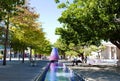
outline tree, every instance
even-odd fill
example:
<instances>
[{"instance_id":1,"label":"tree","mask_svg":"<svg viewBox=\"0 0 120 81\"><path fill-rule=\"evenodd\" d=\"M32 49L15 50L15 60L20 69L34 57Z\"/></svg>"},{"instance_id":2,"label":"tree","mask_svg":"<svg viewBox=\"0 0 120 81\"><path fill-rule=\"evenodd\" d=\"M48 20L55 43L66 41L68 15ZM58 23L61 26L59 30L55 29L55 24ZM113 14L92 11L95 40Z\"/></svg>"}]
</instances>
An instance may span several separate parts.
<instances>
[{"instance_id":1,"label":"tree","mask_svg":"<svg viewBox=\"0 0 120 81\"><path fill-rule=\"evenodd\" d=\"M83 56L83 52L84 53L82 44L77 44L77 45L73 43L66 44L64 40L61 38L60 37L54 45L55 48L56 46L59 50L60 55L65 56L63 57L65 60L66 56L71 56L69 57L76 56Z\"/></svg>"},{"instance_id":2,"label":"tree","mask_svg":"<svg viewBox=\"0 0 120 81\"><path fill-rule=\"evenodd\" d=\"M58 20L59 20L59 22L64 24L66 26L62 28L58 28L57 27L57 31L59 29L59 36L60 34L62 38L69 42L70 41L72 41L76 43L76 41L85 42L83 43L89 42L90 44L94 44L99 45L101 41L101 40L110 41L114 44L120 49L120 39L119 41L120 35L119 36L120 28L120 23L118 22L120 17L120 1L118 0L87 0L83 1L79 0L75 0L71 3L64 3L68 5L67 6L65 10L63 12L61 16ZM75 33L67 33L71 31L68 30L71 30ZM64 38L64 36L67 36L67 38ZM75 39L71 36L74 36L76 39ZM79 40L76 40L77 38ZM72 38L74 39L71 39Z\"/></svg>"},{"instance_id":3,"label":"tree","mask_svg":"<svg viewBox=\"0 0 120 81\"><path fill-rule=\"evenodd\" d=\"M24 0L20 1L22 0L16 0L18 1L14 0L1 0L0 3L0 12L1 10L0 15L0 21L3 21L4 22L6 27L5 30L5 39L4 48L4 52L3 65L6 65L6 54L8 43L8 35L9 27L10 21L9 23L9 18L14 15L17 11L19 11L16 6L20 6L24 4Z\"/></svg>"},{"instance_id":4,"label":"tree","mask_svg":"<svg viewBox=\"0 0 120 81\"><path fill-rule=\"evenodd\" d=\"M63 56L64 60L66 58L65 51L69 50L68 49L68 46L67 45L63 39L59 38L55 44L54 42L54 47L58 48L59 50L59 54Z\"/></svg>"},{"instance_id":5,"label":"tree","mask_svg":"<svg viewBox=\"0 0 120 81\"><path fill-rule=\"evenodd\" d=\"M45 33L43 31L41 27L41 23L39 22L37 22L38 17L40 16L37 14L32 10L30 9L32 8L22 8L20 7L19 9L24 12L19 12L17 16L15 16L10 19L12 23L11 31L12 37L12 43L11 43L13 48L18 51L18 50L23 51L23 58L24 56L24 50L28 48L26 47L30 47L32 49L30 50L35 49L35 50L42 49L43 52L43 48L45 47L42 47L47 45L46 41L47 42L48 42L45 37ZM30 54L30 59L31 57L31 52Z\"/></svg>"},{"instance_id":6,"label":"tree","mask_svg":"<svg viewBox=\"0 0 120 81\"><path fill-rule=\"evenodd\" d=\"M49 55L52 49L51 46L52 48L50 41L49 41L45 39L40 43L39 42L37 49L35 49L38 54L40 54Z\"/></svg>"}]
</instances>

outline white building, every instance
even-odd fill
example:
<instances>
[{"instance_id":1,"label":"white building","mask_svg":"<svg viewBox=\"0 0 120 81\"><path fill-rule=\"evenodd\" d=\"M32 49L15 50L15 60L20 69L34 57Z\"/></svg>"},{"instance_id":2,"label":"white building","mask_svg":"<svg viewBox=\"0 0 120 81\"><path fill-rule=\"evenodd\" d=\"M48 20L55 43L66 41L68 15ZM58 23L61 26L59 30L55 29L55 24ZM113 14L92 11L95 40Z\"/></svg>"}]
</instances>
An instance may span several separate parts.
<instances>
[{"instance_id":1,"label":"white building","mask_svg":"<svg viewBox=\"0 0 120 81\"><path fill-rule=\"evenodd\" d=\"M101 59L103 59L111 61L116 61L117 65L120 66L120 49L118 48L113 44L109 42L110 43L105 43L103 44L107 47L106 48L101 54Z\"/></svg>"},{"instance_id":2,"label":"white building","mask_svg":"<svg viewBox=\"0 0 120 81\"><path fill-rule=\"evenodd\" d=\"M101 53L101 59L116 60L117 60L117 47L111 43L109 42L107 43L102 44L106 47L105 50L104 49Z\"/></svg>"},{"instance_id":3,"label":"white building","mask_svg":"<svg viewBox=\"0 0 120 81\"><path fill-rule=\"evenodd\" d=\"M117 62L119 66L120 64L120 49L119 49L113 44L109 42L105 43L107 42L103 43L103 44L105 47L105 49L103 51L99 52L94 52L90 53L93 55L90 57L89 58L95 61L93 62L95 63L108 63L117 64Z\"/></svg>"}]
</instances>

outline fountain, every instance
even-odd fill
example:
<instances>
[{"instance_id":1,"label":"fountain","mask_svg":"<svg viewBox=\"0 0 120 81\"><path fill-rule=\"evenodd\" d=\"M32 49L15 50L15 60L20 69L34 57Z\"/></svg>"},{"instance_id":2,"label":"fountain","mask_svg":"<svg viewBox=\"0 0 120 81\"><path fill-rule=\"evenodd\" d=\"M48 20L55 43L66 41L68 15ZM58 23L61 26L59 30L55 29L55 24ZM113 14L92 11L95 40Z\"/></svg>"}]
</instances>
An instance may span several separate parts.
<instances>
[{"instance_id":1,"label":"fountain","mask_svg":"<svg viewBox=\"0 0 120 81\"><path fill-rule=\"evenodd\" d=\"M50 61L50 63L46 66L45 70L42 74L42 75L39 76L35 81L85 81L80 77L78 78L71 69L67 68L67 66L63 63L61 63L58 61L59 59L58 49L57 48L53 48L49 59ZM78 79L78 80L75 79L79 78Z\"/></svg>"},{"instance_id":2,"label":"fountain","mask_svg":"<svg viewBox=\"0 0 120 81\"><path fill-rule=\"evenodd\" d=\"M56 60L56 63L59 59L59 56L57 48L53 48L49 59L50 59L51 62L55 62Z\"/></svg>"}]
</instances>

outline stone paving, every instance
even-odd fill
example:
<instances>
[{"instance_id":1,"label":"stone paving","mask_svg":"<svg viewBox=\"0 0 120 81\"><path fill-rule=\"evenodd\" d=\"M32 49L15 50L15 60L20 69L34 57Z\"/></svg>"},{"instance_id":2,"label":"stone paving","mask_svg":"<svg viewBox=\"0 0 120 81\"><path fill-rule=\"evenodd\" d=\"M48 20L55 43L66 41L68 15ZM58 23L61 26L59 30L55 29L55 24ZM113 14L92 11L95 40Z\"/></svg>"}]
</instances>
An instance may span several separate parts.
<instances>
[{"instance_id":1,"label":"stone paving","mask_svg":"<svg viewBox=\"0 0 120 81\"><path fill-rule=\"evenodd\" d=\"M43 70L47 64L49 62L47 61L43 61L39 60L41 61L37 61L37 65L35 66L31 66L30 62L29 61L25 61L25 63L21 63L21 61L12 61L10 62L9 60L5 66L2 65L2 61L0 61L0 81L34 81L34 80L38 75L39 74L43 72L45 70Z\"/></svg>"},{"instance_id":2,"label":"stone paving","mask_svg":"<svg viewBox=\"0 0 120 81\"><path fill-rule=\"evenodd\" d=\"M7 64L8 65L3 66L1 60L0 63L0 81L34 81L37 76L44 71L45 66L47 65L48 61L44 61L40 60L41 61L37 61L37 65L35 66L31 66L30 62L29 61L25 61L25 63L21 63L21 61L10 61L12 62L8 61ZM110 66L111 65L89 65L79 64L78 66L74 65L76 66L72 66L72 63L66 63L67 67L70 68L76 73L80 76L84 78L85 80L86 81L120 81L120 67L118 67L114 65Z\"/></svg>"},{"instance_id":3,"label":"stone paving","mask_svg":"<svg viewBox=\"0 0 120 81\"><path fill-rule=\"evenodd\" d=\"M80 64L82 65L74 66L69 65L71 66L67 66L72 69L75 73L80 74L78 75L82 77L86 80L84 81L120 81L120 67L115 66L103 65L84 65Z\"/></svg>"}]
</instances>

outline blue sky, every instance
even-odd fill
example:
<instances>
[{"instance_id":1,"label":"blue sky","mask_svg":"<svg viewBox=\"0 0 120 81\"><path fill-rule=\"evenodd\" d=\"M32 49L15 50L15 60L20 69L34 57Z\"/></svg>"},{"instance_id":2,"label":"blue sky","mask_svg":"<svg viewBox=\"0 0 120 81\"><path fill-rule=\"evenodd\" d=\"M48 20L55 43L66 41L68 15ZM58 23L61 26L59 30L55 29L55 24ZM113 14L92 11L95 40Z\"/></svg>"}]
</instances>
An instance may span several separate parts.
<instances>
[{"instance_id":1,"label":"blue sky","mask_svg":"<svg viewBox=\"0 0 120 81\"><path fill-rule=\"evenodd\" d=\"M40 14L40 16L39 21L42 22L42 27L44 31L45 33L46 31L46 35L47 39L48 39L53 43L59 38L57 37L59 36L55 35L55 29L56 27L60 27L61 26L59 22L57 20L61 14L63 12L59 9L57 9L57 4L53 1L55 0L30 0L30 5L33 7L35 7L35 11L39 14Z\"/></svg>"}]
</instances>

